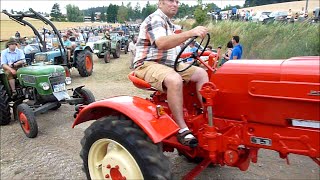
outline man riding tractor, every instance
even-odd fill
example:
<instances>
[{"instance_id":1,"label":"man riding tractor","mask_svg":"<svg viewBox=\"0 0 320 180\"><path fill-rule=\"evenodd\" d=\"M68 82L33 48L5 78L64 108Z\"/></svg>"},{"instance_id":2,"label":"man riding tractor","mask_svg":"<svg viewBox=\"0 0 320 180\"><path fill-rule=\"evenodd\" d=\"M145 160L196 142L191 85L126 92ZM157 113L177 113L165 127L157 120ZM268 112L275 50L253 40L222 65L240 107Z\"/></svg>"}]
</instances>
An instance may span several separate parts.
<instances>
[{"instance_id":1,"label":"man riding tractor","mask_svg":"<svg viewBox=\"0 0 320 180\"><path fill-rule=\"evenodd\" d=\"M15 86L15 80L16 74L18 69L24 66L26 63L24 52L20 49L17 48L17 42L14 40L16 39L11 38L7 43L7 48L1 52L1 65L8 77L9 83L12 90L12 95L14 98L17 94Z\"/></svg>"}]
</instances>

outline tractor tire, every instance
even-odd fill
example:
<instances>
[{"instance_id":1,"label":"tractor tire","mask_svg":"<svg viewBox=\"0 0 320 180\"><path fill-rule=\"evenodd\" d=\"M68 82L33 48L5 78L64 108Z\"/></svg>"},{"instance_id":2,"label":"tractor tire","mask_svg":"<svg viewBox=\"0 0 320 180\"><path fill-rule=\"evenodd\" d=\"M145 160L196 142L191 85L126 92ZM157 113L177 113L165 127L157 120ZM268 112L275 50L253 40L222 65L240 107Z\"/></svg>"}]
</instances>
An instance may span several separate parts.
<instances>
[{"instance_id":1,"label":"tractor tire","mask_svg":"<svg viewBox=\"0 0 320 180\"><path fill-rule=\"evenodd\" d=\"M85 88L81 88L78 92L79 93L78 95L75 91L73 95L75 96L73 97L84 98L84 100L83 104L86 105L90 104L91 103L95 102L95 98L92 92L89 90Z\"/></svg>"},{"instance_id":2,"label":"tractor tire","mask_svg":"<svg viewBox=\"0 0 320 180\"><path fill-rule=\"evenodd\" d=\"M85 77L87 77L91 75L93 70L93 62L92 53L90 51L86 50L83 51L78 53L77 58L77 68L79 72L80 76Z\"/></svg>"},{"instance_id":3,"label":"tractor tire","mask_svg":"<svg viewBox=\"0 0 320 180\"><path fill-rule=\"evenodd\" d=\"M111 58L110 53L111 52L107 51L105 53L104 59L105 63L110 63Z\"/></svg>"},{"instance_id":4,"label":"tractor tire","mask_svg":"<svg viewBox=\"0 0 320 180\"><path fill-rule=\"evenodd\" d=\"M0 125L5 125L9 124L11 120L11 116L9 102L9 96L6 91L5 86L0 81Z\"/></svg>"},{"instance_id":5,"label":"tractor tire","mask_svg":"<svg viewBox=\"0 0 320 180\"><path fill-rule=\"evenodd\" d=\"M35 116L32 110L27 104L23 103L17 106L17 117L20 123L21 127L25 134L28 138L33 138L37 136L38 132L38 126L36 121Z\"/></svg>"},{"instance_id":6,"label":"tractor tire","mask_svg":"<svg viewBox=\"0 0 320 180\"><path fill-rule=\"evenodd\" d=\"M116 46L116 50L113 54L114 59L115 58L119 58L120 57L121 47L120 43L118 42Z\"/></svg>"},{"instance_id":7,"label":"tractor tire","mask_svg":"<svg viewBox=\"0 0 320 180\"><path fill-rule=\"evenodd\" d=\"M159 144L154 144L144 132L130 120L125 119L118 117L110 116L108 117L103 117L95 122L88 128L85 131L85 135L81 141L82 149L80 155L83 161L84 166L84 170L88 179L103 179L106 177L113 179L172 179L169 160L165 157Z\"/></svg>"}]
</instances>

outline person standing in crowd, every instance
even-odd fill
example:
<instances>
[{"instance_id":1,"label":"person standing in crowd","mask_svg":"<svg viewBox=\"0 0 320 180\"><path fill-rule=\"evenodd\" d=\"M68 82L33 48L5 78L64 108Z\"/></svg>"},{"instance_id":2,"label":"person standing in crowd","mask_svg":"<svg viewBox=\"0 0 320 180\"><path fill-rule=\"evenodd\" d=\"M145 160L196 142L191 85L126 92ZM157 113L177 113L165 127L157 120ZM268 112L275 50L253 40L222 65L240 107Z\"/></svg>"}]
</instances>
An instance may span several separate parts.
<instances>
[{"instance_id":1,"label":"person standing in crowd","mask_svg":"<svg viewBox=\"0 0 320 180\"><path fill-rule=\"evenodd\" d=\"M12 92L12 96L13 98L17 96L17 94L15 86L15 79L17 71L20 68L26 63L25 58L24 52L20 49L17 48L17 43L15 39L11 38L7 43L8 48L7 48L1 52L1 65L7 75Z\"/></svg>"},{"instance_id":2,"label":"person standing in crowd","mask_svg":"<svg viewBox=\"0 0 320 180\"><path fill-rule=\"evenodd\" d=\"M221 61L220 66L222 65L229 60L230 60L230 59L232 52L233 48L233 44L232 41L229 41L227 44L227 50L222 56L222 57Z\"/></svg>"},{"instance_id":3,"label":"person standing in crowd","mask_svg":"<svg viewBox=\"0 0 320 180\"><path fill-rule=\"evenodd\" d=\"M15 36L15 38L20 39L21 36L20 35L19 31L16 31Z\"/></svg>"},{"instance_id":4,"label":"person standing in crowd","mask_svg":"<svg viewBox=\"0 0 320 180\"><path fill-rule=\"evenodd\" d=\"M190 38L196 36L203 38L207 35L208 29L202 26L198 26L188 31L182 32L178 34L174 34L175 26L171 20L178 11L179 4L179 0L158 0L158 9L146 18L141 25L138 39L136 45L136 55L134 61L135 75L139 78L143 79L149 83L155 88L161 92L166 92L168 104L173 115L173 118L179 126L180 128L177 134L177 140L183 145L191 147L195 147L198 145L198 141L186 125L183 114L183 81L187 82L191 81L196 84L196 92L200 102L202 102L202 97L199 92L203 84L209 81L207 72L203 69L199 67L193 66L182 72L177 72L172 68L175 60L177 58L176 47ZM190 65L180 63L177 69L184 68Z\"/></svg>"},{"instance_id":5,"label":"person standing in crowd","mask_svg":"<svg viewBox=\"0 0 320 180\"><path fill-rule=\"evenodd\" d=\"M230 60L241 59L243 51L242 48L241 44L240 43L239 44L240 40L239 36L233 36L231 42L232 40L233 47L232 54L231 52Z\"/></svg>"},{"instance_id":6,"label":"person standing in crowd","mask_svg":"<svg viewBox=\"0 0 320 180\"><path fill-rule=\"evenodd\" d=\"M134 58L136 54L136 46L137 38L135 35L132 39L132 40L129 44L128 51L129 51L131 55L130 62L130 69L133 69L133 64Z\"/></svg>"},{"instance_id":7,"label":"person standing in crowd","mask_svg":"<svg viewBox=\"0 0 320 180\"><path fill-rule=\"evenodd\" d=\"M292 14L293 16L293 13L291 9L289 9L287 17L287 21L290 22L292 22L293 18Z\"/></svg>"}]
</instances>

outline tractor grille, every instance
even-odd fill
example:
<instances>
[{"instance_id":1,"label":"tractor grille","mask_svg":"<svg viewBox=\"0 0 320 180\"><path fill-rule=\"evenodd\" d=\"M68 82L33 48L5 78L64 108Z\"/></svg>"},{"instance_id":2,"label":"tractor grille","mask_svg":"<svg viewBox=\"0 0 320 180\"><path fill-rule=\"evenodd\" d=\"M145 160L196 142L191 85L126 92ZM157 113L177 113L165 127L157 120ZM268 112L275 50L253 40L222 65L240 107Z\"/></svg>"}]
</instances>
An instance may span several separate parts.
<instances>
[{"instance_id":1,"label":"tractor grille","mask_svg":"<svg viewBox=\"0 0 320 180\"><path fill-rule=\"evenodd\" d=\"M94 44L94 49L99 49L99 44Z\"/></svg>"},{"instance_id":2,"label":"tractor grille","mask_svg":"<svg viewBox=\"0 0 320 180\"><path fill-rule=\"evenodd\" d=\"M51 86L60 84L65 83L65 76L63 75L59 75L61 76L50 77L49 79Z\"/></svg>"}]
</instances>

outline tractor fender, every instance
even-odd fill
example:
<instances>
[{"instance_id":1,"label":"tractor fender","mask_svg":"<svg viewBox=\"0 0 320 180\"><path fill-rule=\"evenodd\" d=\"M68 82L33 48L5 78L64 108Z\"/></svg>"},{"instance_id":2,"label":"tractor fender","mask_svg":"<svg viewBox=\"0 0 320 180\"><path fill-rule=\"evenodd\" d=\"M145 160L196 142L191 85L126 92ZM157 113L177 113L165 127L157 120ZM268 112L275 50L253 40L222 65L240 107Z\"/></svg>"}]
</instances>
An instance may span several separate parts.
<instances>
[{"instance_id":1,"label":"tractor fender","mask_svg":"<svg viewBox=\"0 0 320 180\"><path fill-rule=\"evenodd\" d=\"M128 117L146 133L151 139L154 143L158 143L177 132L179 129L179 127L172 118L168 115L166 113L160 116L157 116L156 105L145 99L139 97L121 96L110 98L92 103L82 109L81 109L74 122L72 128L81 123L91 120L97 120L102 117L110 115L122 114Z\"/></svg>"}]
</instances>

